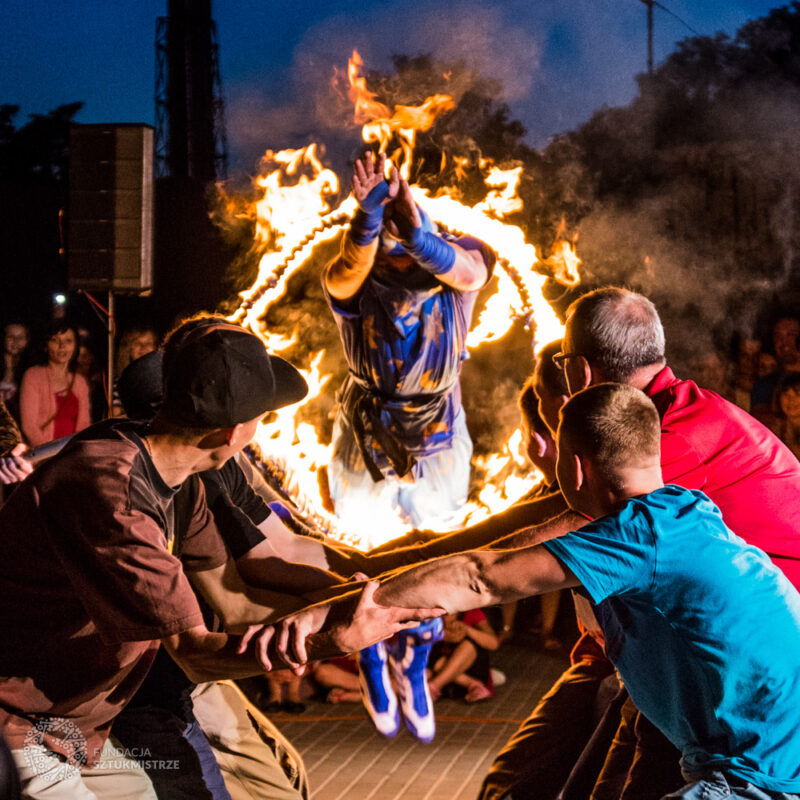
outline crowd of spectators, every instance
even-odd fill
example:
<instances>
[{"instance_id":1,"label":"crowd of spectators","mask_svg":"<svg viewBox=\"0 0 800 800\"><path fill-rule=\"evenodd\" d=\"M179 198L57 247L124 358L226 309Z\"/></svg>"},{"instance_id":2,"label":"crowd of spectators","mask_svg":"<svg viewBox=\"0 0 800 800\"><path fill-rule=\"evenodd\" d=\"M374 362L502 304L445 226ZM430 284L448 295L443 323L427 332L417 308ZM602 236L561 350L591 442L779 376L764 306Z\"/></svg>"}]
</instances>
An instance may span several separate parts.
<instances>
[{"instance_id":1,"label":"crowd of spectators","mask_svg":"<svg viewBox=\"0 0 800 800\"><path fill-rule=\"evenodd\" d=\"M103 366L100 351L91 333L85 328L74 324L65 317L56 317L47 324L39 335L32 333L33 327L19 320L8 320L2 327L3 361L0 382L0 398L22 431L26 445L33 447L73 434L109 416L107 373ZM139 325L123 332L118 338L116 347L115 372L116 377L132 361L156 349L160 340L156 329ZM120 415L122 409L112 403L112 416Z\"/></svg>"},{"instance_id":2,"label":"crowd of spectators","mask_svg":"<svg viewBox=\"0 0 800 800\"><path fill-rule=\"evenodd\" d=\"M710 389L749 412L787 444L795 455L800 457L798 438L800 434L800 405L798 401L798 377L800 373L800 318L792 311L774 313L768 334L761 338L740 338L735 353L716 350L699 352L691 362L686 376L705 388Z\"/></svg>"}]
</instances>

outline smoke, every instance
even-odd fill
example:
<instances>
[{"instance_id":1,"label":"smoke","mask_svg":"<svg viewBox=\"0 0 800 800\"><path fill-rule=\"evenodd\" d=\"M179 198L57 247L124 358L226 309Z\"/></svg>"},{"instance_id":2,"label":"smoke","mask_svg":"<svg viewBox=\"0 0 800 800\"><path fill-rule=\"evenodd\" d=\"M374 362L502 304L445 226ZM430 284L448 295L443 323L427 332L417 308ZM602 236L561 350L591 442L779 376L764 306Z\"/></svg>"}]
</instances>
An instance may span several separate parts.
<instances>
[{"instance_id":1,"label":"smoke","mask_svg":"<svg viewBox=\"0 0 800 800\"><path fill-rule=\"evenodd\" d=\"M436 82L436 91L453 95L457 101L471 86L466 76L496 82L498 102L516 103L529 95L541 60L541 38L514 24L514 18L498 6L450 1L445 3L409 2L400 4L401 8L374 7L357 16L334 14L308 29L294 51L291 67L280 80L281 86L246 83L231 86L227 126L230 145L238 163L249 168L265 150L306 146L311 140L324 142L334 161L339 153L349 158L355 142L360 141L359 131L352 118L352 104L331 86L335 72L343 72L354 49L362 55L366 71L393 72L392 56L431 55L435 63L459 65L458 82L442 74Z\"/></svg>"},{"instance_id":2,"label":"smoke","mask_svg":"<svg viewBox=\"0 0 800 800\"><path fill-rule=\"evenodd\" d=\"M608 202L601 204L580 223L579 252L584 261L581 269L584 286L621 285L641 292L655 301L664 322L670 363L680 372L688 375L694 362L707 353L730 352L734 343L762 335L763 314L779 296L789 293L791 270L797 259L799 209L794 187L788 187L769 203L763 197L757 213L765 213L764 228L758 232L756 242L733 238L730 227L722 226L719 235L711 228L704 232L697 230L698 220L708 221L712 213L724 214L726 208L719 195L711 198L713 208L710 213L705 200L691 180L682 179L633 205ZM755 183L741 193L755 195Z\"/></svg>"}]
</instances>

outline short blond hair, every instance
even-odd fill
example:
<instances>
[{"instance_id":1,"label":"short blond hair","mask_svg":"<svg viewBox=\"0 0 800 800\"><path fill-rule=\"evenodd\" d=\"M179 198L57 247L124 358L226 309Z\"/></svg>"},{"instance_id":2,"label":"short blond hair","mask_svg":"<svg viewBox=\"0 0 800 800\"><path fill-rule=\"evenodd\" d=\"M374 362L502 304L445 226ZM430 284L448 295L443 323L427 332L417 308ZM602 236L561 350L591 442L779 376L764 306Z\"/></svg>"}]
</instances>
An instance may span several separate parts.
<instances>
[{"instance_id":1,"label":"short blond hair","mask_svg":"<svg viewBox=\"0 0 800 800\"><path fill-rule=\"evenodd\" d=\"M615 383L601 383L574 394L561 409L558 433L559 446L587 457L597 465L605 477L613 483L616 471L621 467L642 465L660 457L661 422L654 404L643 392L627 384Z\"/></svg>"}]
</instances>

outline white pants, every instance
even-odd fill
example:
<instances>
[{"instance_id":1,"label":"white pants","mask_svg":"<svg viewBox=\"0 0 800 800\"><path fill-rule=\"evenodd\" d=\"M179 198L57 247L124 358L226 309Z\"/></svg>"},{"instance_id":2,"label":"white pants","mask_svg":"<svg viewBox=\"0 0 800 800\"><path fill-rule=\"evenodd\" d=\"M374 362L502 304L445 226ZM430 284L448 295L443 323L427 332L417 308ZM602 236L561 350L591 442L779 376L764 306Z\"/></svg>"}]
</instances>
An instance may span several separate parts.
<instances>
[{"instance_id":1,"label":"white pants","mask_svg":"<svg viewBox=\"0 0 800 800\"><path fill-rule=\"evenodd\" d=\"M469 489L472 446L463 409L455 420L453 437L449 448L426 456L418 457L411 473L403 479L389 473L383 481L374 482L365 467L355 471L334 459L328 466L328 477L331 496L335 504L336 514L346 529L351 521L361 518L366 514L372 526L385 525L384 518L397 520L399 515L405 523L417 528L447 528L452 517L466 503ZM391 533L400 536L402 529Z\"/></svg>"}]
</instances>

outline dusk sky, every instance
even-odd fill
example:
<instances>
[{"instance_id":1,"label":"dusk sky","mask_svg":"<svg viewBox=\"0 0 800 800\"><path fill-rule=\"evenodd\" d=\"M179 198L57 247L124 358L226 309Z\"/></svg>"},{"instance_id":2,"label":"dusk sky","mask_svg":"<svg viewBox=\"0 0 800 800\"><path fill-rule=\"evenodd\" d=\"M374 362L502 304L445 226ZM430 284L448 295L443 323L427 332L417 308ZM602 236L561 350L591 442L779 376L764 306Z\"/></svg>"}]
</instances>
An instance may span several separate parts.
<instances>
[{"instance_id":1,"label":"dusk sky","mask_svg":"<svg viewBox=\"0 0 800 800\"><path fill-rule=\"evenodd\" d=\"M386 67L391 54L431 53L444 59L460 59L500 81L513 116L526 124L530 144L543 145L548 138L587 119L597 108L627 103L636 93L635 75L646 67L646 9L641 0L377 0L269 2L253 0L211 0L217 26L229 143L235 163L249 170L251 154L263 149L302 145L317 130L307 97L329 82L335 66L343 69L354 47L360 51L367 67ZM0 102L22 107L15 123L22 126L30 113L44 113L65 102L85 101L78 122L154 122L155 44L156 17L166 13L166 0L4 0L0 5ZM768 0L670 0L655 10L655 60L660 63L682 37L723 31L732 35L743 23L785 3Z\"/></svg>"}]
</instances>

